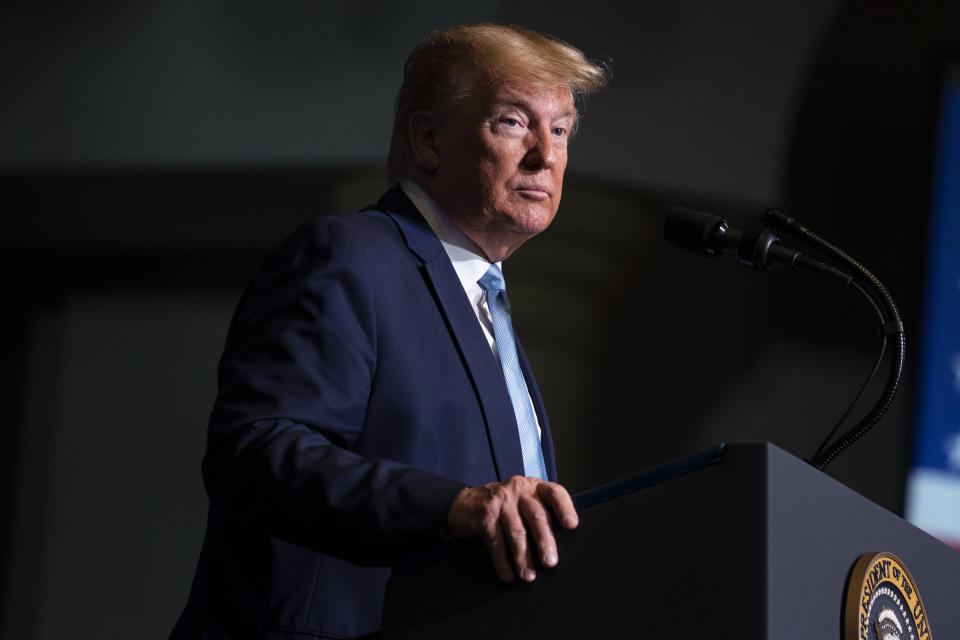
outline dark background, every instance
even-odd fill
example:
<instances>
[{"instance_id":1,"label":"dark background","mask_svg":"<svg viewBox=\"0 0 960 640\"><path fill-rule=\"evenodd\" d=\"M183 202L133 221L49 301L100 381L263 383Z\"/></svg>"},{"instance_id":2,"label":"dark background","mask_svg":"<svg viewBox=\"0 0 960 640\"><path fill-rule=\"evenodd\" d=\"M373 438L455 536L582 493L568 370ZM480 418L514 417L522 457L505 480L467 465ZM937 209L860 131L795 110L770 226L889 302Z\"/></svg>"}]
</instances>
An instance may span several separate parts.
<instances>
[{"instance_id":1,"label":"dark background","mask_svg":"<svg viewBox=\"0 0 960 640\"><path fill-rule=\"evenodd\" d=\"M380 194L394 99L406 54L429 30L471 20L515 22L563 37L591 55L612 61L614 81L585 105L581 132L572 147L563 204L554 226L506 262L516 320L550 411L564 483L575 492L721 441L769 440L799 456L809 456L867 375L877 346L871 312L850 290L803 274L756 273L678 253L660 240L664 213L672 203L711 209L748 228L767 206L778 206L855 255L884 281L902 308L910 345L916 344L936 83L941 59L960 48L960 3L925 1L761 0L645 2L487 2L460 9L434 2L142 3L5 3L0 12L0 399L3 410L0 485L3 638L164 637L185 600L202 536L206 505L199 474L206 417L215 392L215 367L233 304L265 253L300 221L318 213L359 208ZM903 390L879 427L827 471L887 509L901 512L911 429L912 360Z\"/></svg>"}]
</instances>

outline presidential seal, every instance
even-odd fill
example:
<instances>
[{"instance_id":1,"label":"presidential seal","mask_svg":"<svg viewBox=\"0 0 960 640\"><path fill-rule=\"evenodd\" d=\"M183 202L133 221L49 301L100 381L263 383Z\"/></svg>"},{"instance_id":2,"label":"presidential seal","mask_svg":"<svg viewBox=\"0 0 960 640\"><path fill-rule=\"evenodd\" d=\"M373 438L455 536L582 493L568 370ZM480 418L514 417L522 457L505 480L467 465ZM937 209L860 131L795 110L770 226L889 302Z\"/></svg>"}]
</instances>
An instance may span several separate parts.
<instances>
[{"instance_id":1,"label":"presidential seal","mask_svg":"<svg viewBox=\"0 0 960 640\"><path fill-rule=\"evenodd\" d=\"M845 602L845 631L844 640L932 640L929 621L921 598L914 581L906 567L894 554L884 553L863 554L856 562L850 575Z\"/></svg>"}]
</instances>

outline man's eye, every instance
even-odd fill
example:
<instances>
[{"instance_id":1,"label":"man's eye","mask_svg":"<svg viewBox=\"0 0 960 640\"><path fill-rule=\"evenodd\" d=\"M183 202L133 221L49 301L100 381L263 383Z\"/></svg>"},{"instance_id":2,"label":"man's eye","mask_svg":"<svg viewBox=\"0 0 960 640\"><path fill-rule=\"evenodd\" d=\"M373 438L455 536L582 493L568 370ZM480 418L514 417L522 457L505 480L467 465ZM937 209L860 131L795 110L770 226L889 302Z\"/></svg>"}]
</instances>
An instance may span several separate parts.
<instances>
[{"instance_id":1,"label":"man's eye","mask_svg":"<svg viewBox=\"0 0 960 640\"><path fill-rule=\"evenodd\" d=\"M553 134L557 136L562 136L566 134L566 129L565 129L561 127L557 127L552 129Z\"/></svg>"},{"instance_id":2,"label":"man's eye","mask_svg":"<svg viewBox=\"0 0 960 640\"><path fill-rule=\"evenodd\" d=\"M511 127L515 126L519 126L520 123L516 118L505 117L500 120L504 124Z\"/></svg>"}]
</instances>

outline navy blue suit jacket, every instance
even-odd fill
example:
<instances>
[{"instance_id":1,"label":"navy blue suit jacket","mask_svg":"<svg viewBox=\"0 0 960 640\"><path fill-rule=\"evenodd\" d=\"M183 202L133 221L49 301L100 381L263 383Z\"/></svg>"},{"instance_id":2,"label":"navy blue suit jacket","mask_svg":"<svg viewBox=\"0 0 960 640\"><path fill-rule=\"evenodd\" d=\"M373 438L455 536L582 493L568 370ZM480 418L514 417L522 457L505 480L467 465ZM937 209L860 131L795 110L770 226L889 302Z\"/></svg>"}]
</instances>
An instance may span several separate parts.
<instances>
[{"instance_id":1,"label":"navy blue suit jacket","mask_svg":"<svg viewBox=\"0 0 960 640\"><path fill-rule=\"evenodd\" d=\"M172 638L343 638L377 630L391 561L441 542L441 524L460 489L523 474L518 431L504 378L454 270L439 240L401 190L394 188L370 209L351 214L319 217L298 229L270 256L238 304L219 368L219 392L210 422L203 474L210 503L206 536L187 607L174 630ZM538 389L521 348L520 358L542 429L542 441L549 478L556 478L550 431Z\"/></svg>"}]
</instances>

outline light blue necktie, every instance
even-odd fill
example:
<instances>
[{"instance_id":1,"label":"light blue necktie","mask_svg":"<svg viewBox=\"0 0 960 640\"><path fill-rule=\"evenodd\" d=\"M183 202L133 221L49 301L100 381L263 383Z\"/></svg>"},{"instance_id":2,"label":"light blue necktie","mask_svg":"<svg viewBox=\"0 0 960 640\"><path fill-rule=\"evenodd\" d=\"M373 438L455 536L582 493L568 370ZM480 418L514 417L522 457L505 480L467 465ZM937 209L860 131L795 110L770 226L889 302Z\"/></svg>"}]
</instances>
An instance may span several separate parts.
<instances>
[{"instance_id":1,"label":"light blue necktie","mask_svg":"<svg viewBox=\"0 0 960 640\"><path fill-rule=\"evenodd\" d=\"M516 417L518 427L524 466L524 475L547 480L545 465L536 421L528 390L519 365L513 330L503 276L496 264L492 264L485 274L477 282L486 292L487 305L491 316L495 341L507 387Z\"/></svg>"}]
</instances>

